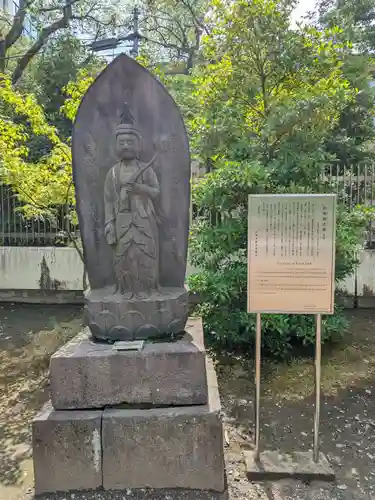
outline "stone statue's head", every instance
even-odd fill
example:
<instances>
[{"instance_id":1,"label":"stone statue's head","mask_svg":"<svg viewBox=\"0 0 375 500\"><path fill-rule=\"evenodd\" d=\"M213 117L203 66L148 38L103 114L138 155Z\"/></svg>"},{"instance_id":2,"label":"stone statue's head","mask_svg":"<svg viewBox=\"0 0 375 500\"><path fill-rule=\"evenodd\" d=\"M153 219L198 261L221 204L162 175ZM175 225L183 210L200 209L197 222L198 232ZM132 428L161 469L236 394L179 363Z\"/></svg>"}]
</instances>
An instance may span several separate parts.
<instances>
[{"instance_id":1,"label":"stone statue's head","mask_svg":"<svg viewBox=\"0 0 375 500\"><path fill-rule=\"evenodd\" d=\"M117 153L120 159L131 160L139 157L142 147L142 139L140 133L135 129L120 124L116 131L116 147Z\"/></svg>"},{"instance_id":2,"label":"stone statue's head","mask_svg":"<svg viewBox=\"0 0 375 500\"><path fill-rule=\"evenodd\" d=\"M134 126L135 119L127 103L125 101L120 118L120 123L116 130L116 145L117 153L120 159L131 160L139 157L142 147L142 138L140 133Z\"/></svg>"}]
</instances>

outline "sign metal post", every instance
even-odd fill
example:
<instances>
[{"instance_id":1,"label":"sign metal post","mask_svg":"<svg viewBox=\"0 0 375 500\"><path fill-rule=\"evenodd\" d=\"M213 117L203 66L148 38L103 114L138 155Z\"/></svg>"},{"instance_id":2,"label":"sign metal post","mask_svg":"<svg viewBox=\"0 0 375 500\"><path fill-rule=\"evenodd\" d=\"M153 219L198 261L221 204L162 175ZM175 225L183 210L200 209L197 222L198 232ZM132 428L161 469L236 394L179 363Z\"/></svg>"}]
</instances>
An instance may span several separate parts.
<instances>
[{"instance_id":1,"label":"sign metal post","mask_svg":"<svg viewBox=\"0 0 375 500\"><path fill-rule=\"evenodd\" d=\"M256 317L256 372L255 376L256 390L255 415L255 453L254 451L255 459L258 461L260 457L260 396L261 374L261 314L257 312Z\"/></svg>"},{"instance_id":2,"label":"sign metal post","mask_svg":"<svg viewBox=\"0 0 375 500\"><path fill-rule=\"evenodd\" d=\"M320 412L320 405L321 399L320 395L321 391L321 314L316 314L316 342L315 365L315 405L314 428L313 458L313 459L316 464L319 460L319 434Z\"/></svg>"},{"instance_id":3,"label":"sign metal post","mask_svg":"<svg viewBox=\"0 0 375 500\"><path fill-rule=\"evenodd\" d=\"M258 464L261 458L260 445L260 396L261 374L261 313L276 314L312 314L316 316L315 390L315 407L313 449L312 460L317 465L322 456L319 452L320 401L321 393L321 314L333 314L334 306L335 221L336 196L329 194L318 195L298 194L294 195L249 195L248 250L248 313L256 313L255 383L256 389L254 418L255 434L255 449L253 455L254 462Z\"/></svg>"}]
</instances>

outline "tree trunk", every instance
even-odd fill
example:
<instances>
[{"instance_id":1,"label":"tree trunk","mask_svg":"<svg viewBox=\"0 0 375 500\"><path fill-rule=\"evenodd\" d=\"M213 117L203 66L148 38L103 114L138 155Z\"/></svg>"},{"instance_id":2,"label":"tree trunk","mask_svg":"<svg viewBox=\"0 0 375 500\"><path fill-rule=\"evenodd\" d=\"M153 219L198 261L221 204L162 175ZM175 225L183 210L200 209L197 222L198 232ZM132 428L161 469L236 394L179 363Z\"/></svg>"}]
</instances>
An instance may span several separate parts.
<instances>
[{"instance_id":1,"label":"tree trunk","mask_svg":"<svg viewBox=\"0 0 375 500\"><path fill-rule=\"evenodd\" d=\"M5 39L1 39L0 42L0 73L5 73L6 65L6 43Z\"/></svg>"}]
</instances>

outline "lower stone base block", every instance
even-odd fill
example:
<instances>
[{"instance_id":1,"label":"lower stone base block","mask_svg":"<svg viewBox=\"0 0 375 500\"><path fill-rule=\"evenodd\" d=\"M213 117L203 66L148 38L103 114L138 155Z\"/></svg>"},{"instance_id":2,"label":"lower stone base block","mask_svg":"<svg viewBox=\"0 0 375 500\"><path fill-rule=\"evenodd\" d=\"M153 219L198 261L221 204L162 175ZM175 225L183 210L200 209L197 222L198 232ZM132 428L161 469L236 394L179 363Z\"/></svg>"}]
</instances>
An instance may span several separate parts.
<instances>
[{"instance_id":1,"label":"lower stone base block","mask_svg":"<svg viewBox=\"0 0 375 500\"><path fill-rule=\"evenodd\" d=\"M250 480L277 480L291 478L298 480L321 480L332 481L336 478L334 472L325 456L320 452L318 463L313 462L313 452L295 452L291 454L283 454L273 451L266 451L260 454L260 458L259 463L255 461L253 452L244 451L247 471L247 475Z\"/></svg>"},{"instance_id":2,"label":"lower stone base block","mask_svg":"<svg viewBox=\"0 0 375 500\"><path fill-rule=\"evenodd\" d=\"M226 489L224 492L216 492L199 490L167 489L128 489L125 491L105 491L101 490L91 491L78 491L67 493L53 493L34 497L40 500L126 500L212 500L228 500L228 493Z\"/></svg>"},{"instance_id":3,"label":"lower stone base block","mask_svg":"<svg viewBox=\"0 0 375 500\"><path fill-rule=\"evenodd\" d=\"M47 404L38 416L34 419L32 427L34 472L35 480L35 493L39 494L47 492L77 490L96 489L102 486L101 428L102 420L102 411L91 411L87 410L74 412L64 411L54 411L51 404Z\"/></svg>"}]
</instances>

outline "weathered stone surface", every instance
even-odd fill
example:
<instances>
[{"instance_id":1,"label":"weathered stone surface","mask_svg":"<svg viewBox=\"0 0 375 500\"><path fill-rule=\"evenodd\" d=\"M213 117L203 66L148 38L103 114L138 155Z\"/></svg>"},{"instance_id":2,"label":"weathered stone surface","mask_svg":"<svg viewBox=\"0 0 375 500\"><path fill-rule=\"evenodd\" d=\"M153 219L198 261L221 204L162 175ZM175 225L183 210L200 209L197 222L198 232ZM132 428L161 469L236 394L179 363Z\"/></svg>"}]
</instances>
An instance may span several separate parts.
<instances>
[{"instance_id":1,"label":"weathered stone surface","mask_svg":"<svg viewBox=\"0 0 375 500\"><path fill-rule=\"evenodd\" d=\"M203 332L201 319L195 318L188 321L184 338L175 342L146 343L141 351L116 351L111 345L94 343L90 338L89 330L86 329L52 356L50 366L50 373L52 400L55 409L101 408L107 405L115 405L123 403L136 404L148 403L155 405L192 405L207 404L208 398Z\"/></svg>"},{"instance_id":2,"label":"weathered stone surface","mask_svg":"<svg viewBox=\"0 0 375 500\"><path fill-rule=\"evenodd\" d=\"M77 200L77 206L86 265L91 288L101 299L106 295L106 302L116 309L118 298L108 296L118 294L124 302L130 302L124 314L110 316L111 308L107 307L106 317L89 324L96 338L125 339L138 334L141 320L143 329L139 338L152 335L155 329L165 333L170 329L183 328L187 318L185 310L178 315L169 297L171 288L183 290L186 269L190 192L190 160L186 132L179 110L164 87L133 59L122 54L110 64L91 86L84 98L78 111L73 134L73 169ZM160 297L166 302L163 313L163 321L157 320L154 324L150 318L163 306L151 304L152 300L160 303ZM114 325L109 332L107 323L115 319ZM88 295L88 304L90 308L91 295ZM133 327L135 316L137 324Z\"/></svg>"},{"instance_id":3,"label":"weathered stone surface","mask_svg":"<svg viewBox=\"0 0 375 500\"><path fill-rule=\"evenodd\" d=\"M86 294L85 320L95 339L120 340L126 340L145 339L159 336L165 334L183 333L188 315L188 296L185 288L163 288L158 292L154 292L142 298L133 297L129 300L124 300L124 296L120 292L114 293L109 289L91 290Z\"/></svg>"},{"instance_id":4,"label":"weathered stone surface","mask_svg":"<svg viewBox=\"0 0 375 500\"><path fill-rule=\"evenodd\" d=\"M113 409L104 409L102 429L103 459L103 485L106 490L149 488L175 488L205 490L224 492L225 488L222 422L220 418L220 403L215 373L211 365L208 369L209 405L145 410Z\"/></svg>"},{"instance_id":5,"label":"weathered stone surface","mask_svg":"<svg viewBox=\"0 0 375 500\"><path fill-rule=\"evenodd\" d=\"M36 494L60 491L97 489L102 485L102 470L101 427L102 411L80 411L76 412L56 411L48 403L34 420L32 425L34 470L35 480L35 490Z\"/></svg>"},{"instance_id":6,"label":"weathered stone surface","mask_svg":"<svg viewBox=\"0 0 375 500\"><path fill-rule=\"evenodd\" d=\"M212 500L228 500L228 494L227 490L223 492L216 492L200 490L166 489L127 489L124 491L88 491L84 492L80 491L72 492L67 494L58 493L32 497L40 500L125 500Z\"/></svg>"},{"instance_id":7,"label":"weathered stone surface","mask_svg":"<svg viewBox=\"0 0 375 500\"><path fill-rule=\"evenodd\" d=\"M245 451L244 453L247 471L247 475L250 480L276 480L290 478L304 480L325 480L330 481L335 479L335 474L324 454L320 453L318 463L314 463L312 452L296 452L288 454L281 454L275 451L266 451L260 454L260 459L259 463L255 461L253 452Z\"/></svg>"}]
</instances>

